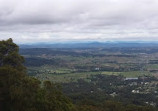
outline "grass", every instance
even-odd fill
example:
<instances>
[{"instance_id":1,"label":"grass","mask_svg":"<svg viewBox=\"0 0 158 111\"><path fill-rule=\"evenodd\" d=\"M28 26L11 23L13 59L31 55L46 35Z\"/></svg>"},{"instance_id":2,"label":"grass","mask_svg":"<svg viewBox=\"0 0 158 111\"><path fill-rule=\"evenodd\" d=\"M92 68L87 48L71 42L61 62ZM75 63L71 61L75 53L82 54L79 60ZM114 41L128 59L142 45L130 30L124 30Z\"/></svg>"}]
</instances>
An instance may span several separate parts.
<instances>
[{"instance_id":1,"label":"grass","mask_svg":"<svg viewBox=\"0 0 158 111\"><path fill-rule=\"evenodd\" d=\"M84 72L80 73L71 73L59 75L61 74L58 75L46 74L41 74L36 76L37 78L43 81L44 80L49 80L55 82L60 82L65 83L66 82L75 81L73 82L78 81L76 80L83 78L81 79L86 79L92 75L96 75L101 73L98 72Z\"/></svg>"},{"instance_id":2,"label":"grass","mask_svg":"<svg viewBox=\"0 0 158 111\"><path fill-rule=\"evenodd\" d=\"M158 69L158 64L148 64L147 67L149 69Z\"/></svg>"},{"instance_id":3,"label":"grass","mask_svg":"<svg viewBox=\"0 0 158 111\"><path fill-rule=\"evenodd\" d=\"M132 71L130 72L121 72L120 74L126 77L137 77L141 76L150 75L149 72L145 71L140 72L142 71Z\"/></svg>"},{"instance_id":4,"label":"grass","mask_svg":"<svg viewBox=\"0 0 158 111\"><path fill-rule=\"evenodd\" d=\"M63 83L72 81L76 81L81 78L86 80L86 79L92 75L102 74L105 75L121 75L125 77L137 77L147 75L152 75L148 73L150 72L144 71L136 71L120 72L105 71L91 72L79 72L71 73L75 70L71 69L65 68L54 68L50 66L43 66L41 67L32 67L28 68L29 72L32 73L36 73L36 75L33 75L42 81L47 80L49 80L55 82L61 82Z\"/></svg>"},{"instance_id":5,"label":"grass","mask_svg":"<svg viewBox=\"0 0 158 111\"><path fill-rule=\"evenodd\" d=\"M148 75L148 76L152 75L148 72L146 71L140 72L142 71L136 71L122 72L105 72L107 71L103 72L100 74L113 75L121 75L125 77L136 77Z\"/></svg>"},{"instance_id":6,"label":"grass","mask_svg":"<svg viewBox=\"0 0 158 111\"><path fill-rule=\"evenodd\" d=\"M111 72L105 71L103 72L85 72L75 73L59 74L44 74L46 73L36 75L37 78L43 81L45 80L49 80L55 82L64 83L73 81L74 82L78 80L79 79L83 79L88 80L86 79L92 75L102 74L105 75L121 75L125 77L137 77L146 75L150 75L149 73L144 71L143 73L140 71L123 72Z\"/></svg>"}]
</instances>

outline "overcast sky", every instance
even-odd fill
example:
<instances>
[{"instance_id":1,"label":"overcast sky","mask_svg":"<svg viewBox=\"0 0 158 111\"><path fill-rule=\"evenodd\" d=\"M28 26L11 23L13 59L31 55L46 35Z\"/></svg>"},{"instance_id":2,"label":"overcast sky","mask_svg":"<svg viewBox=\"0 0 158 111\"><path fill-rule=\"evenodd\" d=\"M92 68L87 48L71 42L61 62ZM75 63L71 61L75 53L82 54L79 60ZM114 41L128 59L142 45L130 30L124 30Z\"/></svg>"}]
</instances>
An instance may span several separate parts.
<instances>
[{"instance_id":1,"label":"overcast sky","mask_svg":"<svg viewBox=\"0 0 158 111\"><path fill-rule=\"evenodd\" d=\"M0 0L0 40L4 39L11 38L17 43L23 43L46 42L69 42L76 41L74 42L87 41L137 41L135 40L144 41L153 41L158 40L158 0Z\"/></svg>"}]
</instances>

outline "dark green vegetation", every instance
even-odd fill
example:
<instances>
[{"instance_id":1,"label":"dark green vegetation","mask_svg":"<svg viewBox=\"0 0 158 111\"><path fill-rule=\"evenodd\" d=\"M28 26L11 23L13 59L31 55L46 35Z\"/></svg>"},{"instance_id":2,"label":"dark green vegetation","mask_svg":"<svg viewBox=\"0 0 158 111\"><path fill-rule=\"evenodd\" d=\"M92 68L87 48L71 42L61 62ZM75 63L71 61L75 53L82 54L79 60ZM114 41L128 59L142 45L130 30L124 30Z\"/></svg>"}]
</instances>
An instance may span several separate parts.
<instances>
[{"instance_id":1,"label":"dark green vegetation","mask_svg":"<svg viewBox=\"0 0 158 111\"><path fill-rule=\"evenodd\" d=\"M145 63L141 61L140 64L137 64L137 54L123 54L115 51L110 53L110 52L105 55L106 49L24 49L20 52L26 59L25 65L28 67L28 70L23 66L24 58L18 54L18 46L12 42L12 39L8 39L7 41L0 41L0 111L157 111L157 94L155 91L157 91L157 79L151 76L155 74L155 70L150 76L150 70L144 70L148 68L145 61ZM125 79L122 75L133 76L132 72L135 73L134 77L141 75L141 77L135 79L129 80L130 78ZM156 68L155 61L150 64L150 68ZM32 76L26 75L26 71ZM62 92L61 85L63 86L63 90L64 94ZM139 72L143 72L145 74L140 74ZM146 88L150 86L151 90L148 88ZM53 82L59 82L57 83L51 83ZM138 89L140 86L142 89ZM155 93L153 95L153 90ZM125 61L129 60L130 62ZM39 78L40 80L36 79Z\"/></svg>"},{"instance_id":2,"label":"dark green vegetation","mask_svg":"<svg viewBox=\"0 0 158 111\"><path fill-rule=\"evenodd\" d=\"M157 93L158 89L157 84L154 83L158 81L156 78L150 77L140 77L136 80L123 80L125 79L121 76L117 76L113 75L114 76L102 75L101 74L99 75L91 76L88 81L81 79L76 82L72 82L66 83L63 84L63 89L64 93L72 99L75 104L80 104L78 105L87 104L87 102L92 105L101 105L108 100L113 101L121 102L122 103L126 106L126 105L133 104L143 106L149 105L157 107L158 102Z\"/></svg>"},{"instance_id":3,"label":"dark green vegetation","mask_svg":"<svg viewBox=\"0 0 158 111\"><path fill-rule=\"evenodd\" d=\"M0 72L0 111L69 111L73 109L73 105L67 97L63 95L57 85L54 84L49 81L46 81L42 83L38 80L32 77L27 76L25 73L25 68L22 64L24 61L23 57L18 54L18 47L17 45L13 43L11 39L10 39L6 41L0 41L0 65L1 63Z\"/></svg>"}]
</instances>

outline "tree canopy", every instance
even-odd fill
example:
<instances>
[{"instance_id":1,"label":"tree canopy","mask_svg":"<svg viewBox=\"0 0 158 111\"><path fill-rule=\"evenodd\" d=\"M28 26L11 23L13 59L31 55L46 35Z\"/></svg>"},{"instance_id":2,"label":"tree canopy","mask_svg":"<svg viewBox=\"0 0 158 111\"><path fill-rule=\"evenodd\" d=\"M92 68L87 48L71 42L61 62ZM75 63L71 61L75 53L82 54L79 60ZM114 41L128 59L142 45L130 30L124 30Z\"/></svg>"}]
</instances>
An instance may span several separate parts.
<instances>
[{"instance_id":1,"label":"tree canopy","mask_svg":"<svg viewBox=\"0 0 158 111\"><path fill-rule=\"evenodd\" d=\"M60 89L54 84L49 81L42 83L38 80L32 77L27 76L25 69L27 69L23 66L24 60L24 58L20 55L19 54L19 47L14 43L13 43L12 39L9 39L5 41L0 41L0 111L69 111L73 108L73 104L71 102L67 97L63 95Z\"/></svg>"},{"instance_id":2,"label":"tree canopy","mask_svg":"<svg viewBox=\"0 0 158 111\"><path fill-rule=\"evenodd\" d=\"M14 42L13 44L13 40L11 38L5 41L0 41L0 64L1 68L3 66L7 66L7 65L17 69L18 70L22 71L23 70L26 68L23 66L24 61L24 57L20 55L19 55L18 51L19 53L19 48Z\"/></svg>"}]
</instances>

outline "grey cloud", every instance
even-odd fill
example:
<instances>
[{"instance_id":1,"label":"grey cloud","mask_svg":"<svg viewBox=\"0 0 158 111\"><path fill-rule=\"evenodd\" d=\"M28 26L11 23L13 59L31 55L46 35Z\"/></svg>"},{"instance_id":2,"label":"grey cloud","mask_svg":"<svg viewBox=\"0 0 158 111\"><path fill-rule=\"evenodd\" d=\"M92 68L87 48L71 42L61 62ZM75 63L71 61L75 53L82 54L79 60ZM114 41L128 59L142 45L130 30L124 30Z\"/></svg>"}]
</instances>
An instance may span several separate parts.
<instances>
[{"instance_id":1,"label":"grey cloud","mask_svg":"<svg viewBox=\"0 0 158 111\"><path fill-rule=\"evenodd\" d=\"M20 40L27 41L27 42L32 41L36 39L43 41L51 40L53 41L62 39L69 40L69 39L80 40L84 39L85 40L90 39L98 40L98 38L107 40L112 39L123 39L121 40L127 39L131 40L139 38L140 39L149 39L151 35L151 37L156 37L158 34L156 29L158 29L158 1L156 0L11 0L13 1L7 0L0 0L0 38L5 39L1 36L11 37L10 36L19 36L14 38L18 41L19 37L22 36L24 37ZM44 33L43 35L40 33Z\"/></svg>"}]
</instances>

